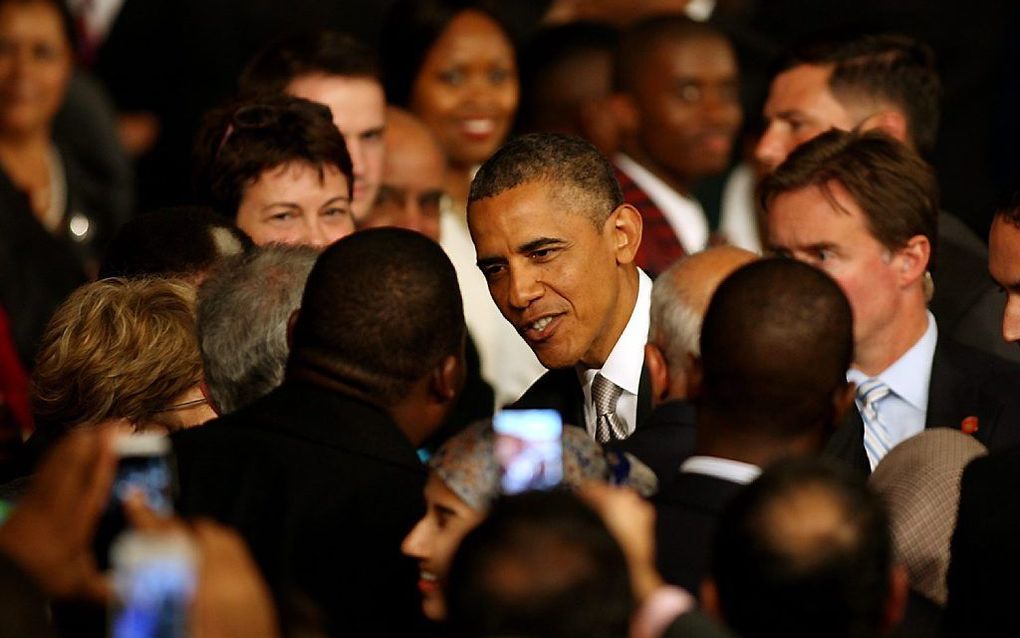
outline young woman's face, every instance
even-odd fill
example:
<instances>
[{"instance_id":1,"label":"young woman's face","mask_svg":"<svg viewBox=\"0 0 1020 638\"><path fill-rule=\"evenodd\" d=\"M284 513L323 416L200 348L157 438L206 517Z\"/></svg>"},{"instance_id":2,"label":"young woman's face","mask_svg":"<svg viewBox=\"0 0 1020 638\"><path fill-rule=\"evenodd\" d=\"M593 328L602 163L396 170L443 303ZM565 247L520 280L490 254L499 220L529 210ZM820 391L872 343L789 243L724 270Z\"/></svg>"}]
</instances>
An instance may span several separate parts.
<instances>
[{"instance_id":1,"label":"young woman's face","mask_svg":"<svg viewBox=\"0 0 1020 638\"><path fill-rule=\"evenodd\" d=\"M320 168L305 162L291 162L265 171L245 189L236 216L236 224L258 245L277 243L309 245L321 249L337 240L354 232L354 227L347 178L333 165Z\"/></svg>"},{"instance_id":2,"label":"young woman's face","mask_svg":"<svg viewBox=\"0 0 1020 638\"><path fill-rule=\"evenodd\" d=\"M52 4L45 2L8 2L0 6L0 128L17 133L33 132L42 127L48 127L62 103L72 68L72 54L60 14Z\"/></svg>"},{"instance_id":3,"label":"young woman's face","mask_svg":"<svg viewBox=\"0 0 1020 638\"><path fill-rule=\"evenodd\" d=\"M508 134L518 102L519 88L513 46L496 22L481 12L468 10L457 15L427 53L412 90L411 109L434 131L453 166L468 167L480 164L493 154Z\"/></svg>"},{"instance_id":4,"label":"young woman's face","mask_svg":"<svg viewBox=\"0 0 1020 638\"><path fill-rule=\"evenodd\" d=\"M420 572L419 586L423 600L423 613L431 620L444 620L446 613L445 599L442 591L454 553L465 535L483 519L483 514L470 507L445 485L435 473L431 473L424 491L427 507L426 513L403 541L402 551L418 561Z\"/></svg>"}]
</instances>

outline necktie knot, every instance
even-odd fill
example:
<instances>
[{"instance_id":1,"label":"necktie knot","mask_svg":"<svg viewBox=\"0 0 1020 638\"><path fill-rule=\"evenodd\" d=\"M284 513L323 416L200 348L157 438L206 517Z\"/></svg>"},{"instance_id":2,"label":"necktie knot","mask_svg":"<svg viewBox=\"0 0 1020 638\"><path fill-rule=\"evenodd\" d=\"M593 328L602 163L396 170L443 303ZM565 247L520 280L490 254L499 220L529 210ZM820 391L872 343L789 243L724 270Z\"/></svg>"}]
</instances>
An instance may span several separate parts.
<instances>
[{"instance_id":1,"label":"necktie knot","mask_svg":"<svg viewBox=\"0 0 1020 638\"><path fill-rule=\"evenodd\" d=\"M890 394L891 390L883 381L877 378L872 378L862 383L857 390L857 398L861 402L863 410L873 412L877 410L877 404L884 398Z\"/></svg>"},{"instance_id":2,"label":"necktie knot","mask_svg":"<svg viewBox=\"0 0 1020 638\"><path fill-rule=\"evenodd\" d=\"M611 381L599 374L594 377L592 388L592 399L598 416L603 416L615 414L617 403L622 393L622 389Z\"/></svg>"}]
</instances>

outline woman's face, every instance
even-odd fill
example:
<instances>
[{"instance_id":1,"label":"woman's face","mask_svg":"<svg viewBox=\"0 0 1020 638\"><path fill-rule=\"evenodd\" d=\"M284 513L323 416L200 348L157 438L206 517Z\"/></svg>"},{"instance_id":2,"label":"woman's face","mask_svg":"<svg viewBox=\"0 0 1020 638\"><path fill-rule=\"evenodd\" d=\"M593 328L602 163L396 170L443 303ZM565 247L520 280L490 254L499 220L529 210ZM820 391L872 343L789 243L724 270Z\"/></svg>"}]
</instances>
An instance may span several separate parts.
<instances>
[{"instance_id":1,"label":"woman's face","mask_svg":"<svg viewBox=\"0 0 1020 638\"><path fill-rule=\"evenodd\" d=\"M445 600L442 591L454 553L465 535L483 519L483 514L470 507L445 485L435 473L430 473L424 492L427 505L427 512L403 541L402 552L418 560L420 572L419 586L423 599L423 611L426 617L434 621L444 620L446 613Z\"/></svg>"},{"instance_id":2,"label":"woman's face","mask_svg":"<svg viewBox=\"0 0 1020 638\"><path fill-rule=\"evenodd\" d=\"M467 10L457 15L428 52L412 89L411 110L425 121L436 135L453 165L467 168L479 164L492 155L508 134L518 102L518 78L512 45L497 23L483 13Z\"/></svg>"},{"instance_id":3,"label":"woman's face","mask_svg":"<svg viewBox=\"0 0 1020 638\"><path fill-rule=\"evenodd\" d=\"M236 224L258 245L276 243L309 245L316 248L324 248L337 240L354 232L347 179L338 168L328 165L321 168L300 161L285 164L265 171L245 189L236 216Z\"/></svg>"},{"instance_id":4,"label":"woman's face","mask_svg":"<svg viewBox=\"0 0 1020 638\"><path fill-rule=\"evenodd\" d=\"M64 31L61 16L54 6L45 2L8 2L0 6L0 128L11 132L30 133L48 127L62 103L72 68L72 52Z\"/></svg>"}]
</instances>

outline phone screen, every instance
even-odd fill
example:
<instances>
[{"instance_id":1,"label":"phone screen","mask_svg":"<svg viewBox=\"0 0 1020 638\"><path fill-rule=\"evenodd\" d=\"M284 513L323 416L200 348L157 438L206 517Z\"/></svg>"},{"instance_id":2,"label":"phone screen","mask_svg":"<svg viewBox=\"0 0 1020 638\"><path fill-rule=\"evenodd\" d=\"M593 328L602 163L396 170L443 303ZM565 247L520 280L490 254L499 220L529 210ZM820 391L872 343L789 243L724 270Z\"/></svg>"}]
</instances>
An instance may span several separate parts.
<instances>
[{"instance_id":1,"label":"phone screen","mask_svg":"<svg viewBox=\"0 0 1020 638\"><path fill-rule=\"evenodd\" d=\"M502 410L493 417L495 435L495 456L502 470L501 486L504 493L513 494L531 490L547 490L556 486L562 481L562 419L556 410Z\"/></svg>"},{"instance_id":2,"label":"phone screen","mask_svg":"<svg viewBox=\"0 0 1020 638\"><path fill-rule=\"evenodd\" d=\"M170 444L165 435L145 433L119 436L114 444L118 458L118 464L109 501L97 528L93 547L99 568L105 570L109 565L109 547L116 537L125 529L126 523L123 511L123 502L130 493L136 490L142 493L149 507L158 514L165 516L172 514L173 508L174 477L170 454Z\"/></svg>"},{"instance_id":3,"label":"phone screen","mask_svg":"<svg viewBox=\"0 0 1020 638\"><path fill-rule=\"evenodd\" d=\"M116 597L109 624L109 638L185 638L190 635L188 611L196 588L196 552L189 539L184 534L127 532L119 537L110 548Z\"/></svg>"}]
</instances>

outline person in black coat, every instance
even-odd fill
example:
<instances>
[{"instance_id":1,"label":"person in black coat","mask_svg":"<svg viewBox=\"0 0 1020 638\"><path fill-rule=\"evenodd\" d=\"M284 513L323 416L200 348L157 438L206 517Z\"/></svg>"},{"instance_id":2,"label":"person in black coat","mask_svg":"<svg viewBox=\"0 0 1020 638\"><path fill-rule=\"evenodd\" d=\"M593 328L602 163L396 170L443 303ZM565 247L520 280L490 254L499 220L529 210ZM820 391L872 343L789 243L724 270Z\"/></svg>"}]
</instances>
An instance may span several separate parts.
<instances>
[{"instance_id":1,"label":"person in black coat","mask_svg":"<svg viewBox=\"0 0 1020 638\"><path fill-rule=\"evenodd\" d=\"M180 477L180 506L185 513L210 515L238 529L250 545L255 558L282 604L298 598L314 603L323 614L329 635L416 635L422 622L414 562L400 555L400 542L424 512L423 491L426 474L414 451L446 417L458 397L463 381L465 327L455 271L437 244L413 231L388 228L368 230L342 239L324 252L312 270L291 335L292 349L283 385L266 397L174 440Z\"/></svg>"}]
</instances>

